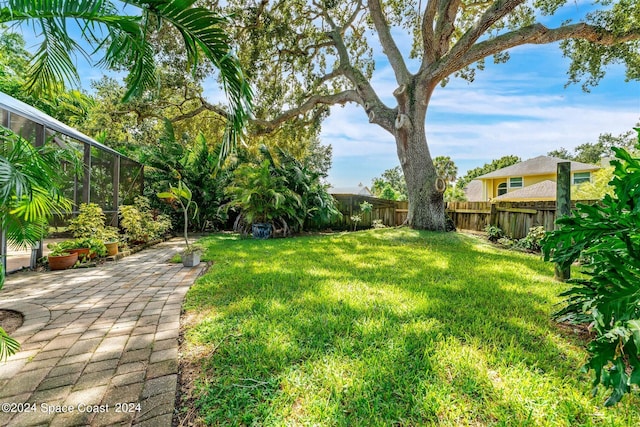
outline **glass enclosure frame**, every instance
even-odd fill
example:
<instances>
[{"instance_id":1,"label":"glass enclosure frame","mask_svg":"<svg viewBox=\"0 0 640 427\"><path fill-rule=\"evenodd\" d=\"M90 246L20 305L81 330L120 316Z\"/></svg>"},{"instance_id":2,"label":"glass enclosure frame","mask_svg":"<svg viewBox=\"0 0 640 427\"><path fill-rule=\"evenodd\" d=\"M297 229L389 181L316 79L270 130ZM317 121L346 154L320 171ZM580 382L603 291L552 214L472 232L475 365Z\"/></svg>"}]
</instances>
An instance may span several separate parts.
<instances>
[{"instance_id":1,"label":"glass enclosure frame","mask_svg":"<svg viewBox=\"0 0 640 427\"><path fill-rule=\"evenodd\" d=\"M144 190L144 166L137 162L85 135L37 109L26 104L0 91L0 124L20 135L26 131L31 142L36 146L53 143L61 147L78 151L83 159L83 172L80 177L74 173L68 180L69 187L63 189L64 194L74 202L73 210L63 218L59 217L52 219L53 225L64 226L70 217L77 215L80 203L97 203L107 215L107 223L113 226L118 226L118 207L125 203L130 203L135 196L142 195ZM0 235L0 252L4 268L6 265L7 243L3 229ZM68 171L61 164L61 173ZM38 257L42 256L40 247Z\"/></svg>"}]
</instances>

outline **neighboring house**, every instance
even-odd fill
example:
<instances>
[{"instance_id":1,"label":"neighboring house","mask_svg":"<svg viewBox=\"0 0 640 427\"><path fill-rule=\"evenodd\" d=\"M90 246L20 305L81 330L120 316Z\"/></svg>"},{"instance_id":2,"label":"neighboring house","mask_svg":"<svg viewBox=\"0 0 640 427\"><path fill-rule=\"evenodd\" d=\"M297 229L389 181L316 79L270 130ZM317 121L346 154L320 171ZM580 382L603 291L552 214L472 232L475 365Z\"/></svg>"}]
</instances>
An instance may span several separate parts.
<instances>
[{"instance_id":1,"label":"neighboring house","mask_svg":"<svg viewBox=\"0 0 640 427\"><path fill-rule=\"evenodd\" d=\"M361 183L355 187L330 187L328 190L329 194L334 195L358 195L362 196L375 197L368 187Z\"/></svg>"},{"instance_id":2,"label":"neighboring house","mask_svg":"<svg viewBox=\"0 0 640 427\"><path fill-rule=\"evenodd\" d=\"M483 175L470 182L466 190L468 201L530 201L555 200L556 192L556 184L557 164L567 160L546 156L539 156ZM592 181L592 173L601 168L596 165L571 161L571 185Z\"/></svg>"}]
</instances>

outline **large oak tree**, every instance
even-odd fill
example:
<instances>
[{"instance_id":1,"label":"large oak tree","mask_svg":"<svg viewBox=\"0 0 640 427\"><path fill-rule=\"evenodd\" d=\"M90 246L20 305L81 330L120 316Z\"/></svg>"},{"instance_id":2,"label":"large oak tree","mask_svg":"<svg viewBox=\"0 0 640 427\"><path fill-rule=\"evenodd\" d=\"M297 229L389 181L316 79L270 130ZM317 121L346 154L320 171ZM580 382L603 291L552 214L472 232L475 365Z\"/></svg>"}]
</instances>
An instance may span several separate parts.
<instances>
[{"instance_id":1,"label":"large oak tree","mask_svg":"<svg viewBox=\"0 0 640 427\"><path fill-rule=\"evenodd\" d=\"M502 62L508 60L508 50L520 45L559 43L570 60L569 80L587 86L597 84L606 66L612 63L626 64L628 79L638 79L640 72L640 3L636 0L595 0L593 10L580 22L565 22L551 28L540 23L571 1L563 0L261 0L230 0L224 4L234 15L236 27L233 39L241 45L240 54L256 90L254 131L269 132L291 119L310 119L326 113L330 105L353 103L359 105L372 123L388 131L395 139L398 157L407 183L409 199L409 224L418 229L445 230L442 184L438 179L426 140L426 117L432 93L454 75L473 80L474 72L482 67L485 58L493 56L495 61ZM376 63L372 47L374 43L381 45L385 59L392 67L397 86L393 93L396 105L387 105L370 83ZM412 38L410 49L400 44L398 34ZM219 7L218 2L211 0L211 7Z\"/></svg>"}]
</instances>

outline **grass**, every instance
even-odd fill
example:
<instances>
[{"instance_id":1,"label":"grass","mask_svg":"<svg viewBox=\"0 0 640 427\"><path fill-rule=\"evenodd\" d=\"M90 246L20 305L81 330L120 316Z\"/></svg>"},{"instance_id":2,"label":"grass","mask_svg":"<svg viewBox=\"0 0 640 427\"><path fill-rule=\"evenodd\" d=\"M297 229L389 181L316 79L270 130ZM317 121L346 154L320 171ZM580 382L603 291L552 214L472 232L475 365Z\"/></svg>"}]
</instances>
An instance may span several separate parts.
<instances>
[{"instance_id":1,"label":"grass","mask_svg":"<svg viewBox=\"0 0 640 427\"><path fill-rule=\"evenodd\" d=\"M603 408L604 391L590 397L590 376L578 371L587 356L579 336L562 330L549 320L566 285L552 281L553 267L536 256L498 249L479 239L455 233L441 234L402 229L389 229L352 233L258 241L227 234L213 236L201 241L208 248L205 257L215 264L189 291L186 301L187 314L197 319L186 331L187 354L200 354L201 375L195 384L199 416L209 425L436 426L546 426L635 425L640 416L640 400L636 394L614 409Z\"/></svg>"}]
</instances>

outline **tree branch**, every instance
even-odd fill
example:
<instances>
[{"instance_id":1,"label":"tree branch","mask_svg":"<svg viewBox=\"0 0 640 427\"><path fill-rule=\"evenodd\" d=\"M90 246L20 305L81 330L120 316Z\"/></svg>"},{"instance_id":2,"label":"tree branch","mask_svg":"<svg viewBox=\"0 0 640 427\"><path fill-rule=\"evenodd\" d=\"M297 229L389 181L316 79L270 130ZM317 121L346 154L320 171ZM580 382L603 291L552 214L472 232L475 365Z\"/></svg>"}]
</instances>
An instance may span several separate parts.
<instances>
[{"instance_id":1,"label":"tree branch","mask_svg":"<svg viewBox=\"0 0 640 427\"><path fill-rule=\"evenodd\" d=\"M448 59L444 61L444 66L448 68L446 62L455 62L470 49L471 49L480 37L493 25L512 11L519 5L527 0L496 0L490 8L486 10L479 20L476 25L469 29L451 49L447 55Z\"/></svg>"},{"instance_id":2,"label":"tree branch","mask_svg":"<svg viewBox=\"0 0 640 427\"><path fill-rule=\"evenodd\" d=\"M436 51L436 58L442 57L449 49L452 35L455 30L455 19L462 0L440 0L438 6L438 17L436 25L435 34L434 38Z\"/></svg>"},{"instance_id":3,"label":"tree branch","mask_svg":"<svg viewBox=\"0 0 640 427\"><path fill-rule=\"evenodd\" d=\"M391 35L389 24L385 20L381 5L379 0L369 0L368 3L370 14L377 32L384 53L388 58L395 75L398 85L402 85L407 84L411 76L407 68L403 57L395 41Z\"/></svg>"},{"instance_id":4,"label":"tree branch","mask_svg":"<svg viewBox=\"0 0 640 427\"><path fill-rule=\"evenodd\" d=\"M424 48L423 59L421 69L425 69L436 60L435 47L435 42L434 23L437 10L437 0L428 0L421 26L422 34L423 50Z\"/></svg>"},{"instance_id":5,"label":"tree branch","mask_svg":"<svg viewBox=\"0 0 640 427\"><path fill-rule=\"evenodd\" d=\"M219 106L207 102L204 98L200 97L200 106L186 113L176 116L171 119L172 122L177 122L189 119L194 117L205 111L211 111L221 116L226 120L228 116L228 112L223 108Z\"/></svg>"},{"instance_id":6,"label":"tree branch","mask_svg":"<svg viewBox=\"0 0 640 427\"><path fill-rule=\"evenodd\" d=\"M481 59L516 46L527 44L546 44L569 39L583 39L601 45L609 46L630 41L640 40L640 29L634 29L621 34L617 34L599 27L583 23L549 29L541 24L531 25L477 44L464 54L457 69L461 69Z\"/></svg>"},{"instance_id":7,"label":"tree branch","mask_svg":"<svg viewBox=\"0 0 640 427\"><path fill-rule=\"evenodd\" d=\"M337 69L325 75L318 77L318 78L314 83L314 87L318 87L327 82L333 79L344 75L343 71L339 69Z\"/></svg>"},{"instance_id":8,"label":"tree branch","mask_svg":"<svg viewBox=\"0 0 640 427\"><path fill-rule=\"evenodd\" d=\"M352 102L364 105L364 102L357 92L352 90L349 90L331 95L314 95L310 97L303 103L299 106L284 112L272 120L252 119L250 122L261 128L260 133L271 132L285 122L297 116L308 112L319 105L343 105L349 102Z\"/></svg>"},{"instance_id":9,"label":"tree branch","mask_svg":"<svg viewBox=\"0 0 640 427\"><path fill-rule=\"evenodd\" d=\"M392 110L381 101L370 83L369 79L358 69L352 65L348 50L344 42L343 33L346 29L348 25L341 27L337 25L325 9L322 12L324 18L332 29L326 34L333 42L338 54L339 65L332 73L341 74L353 84L355 91L361 100L360 104L364 107L365 111L369 117L370 122L378 124L386 130L393 129L393 120L389 119ZM358 15L354 13L349 19L354 19ZM358 8L361 3L359 1Z\"/></svg>"}]
</instances>

